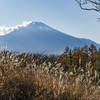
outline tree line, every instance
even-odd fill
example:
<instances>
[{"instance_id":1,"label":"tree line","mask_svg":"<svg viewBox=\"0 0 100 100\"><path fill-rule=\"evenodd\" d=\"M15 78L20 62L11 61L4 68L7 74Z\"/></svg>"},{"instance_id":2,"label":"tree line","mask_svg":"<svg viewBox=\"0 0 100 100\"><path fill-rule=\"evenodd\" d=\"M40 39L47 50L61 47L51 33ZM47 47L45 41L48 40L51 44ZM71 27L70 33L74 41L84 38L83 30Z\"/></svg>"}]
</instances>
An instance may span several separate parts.
<instances>
[{"instance_id":1,"label":"tree line","mask_svg":"<svg viewBox=\"0 0 100 100\"><path fill-rule=\"evenodd\" d=\"M76 68L76 70L79 68L83 68L84 72L86 68L86 64L90 64L90 67L92 67L100 72L100 49L97 49L95 45L91 44L90 47L88 45L84 45L84 47L80 48L79 47L75 47L73 50L68 47L67 46L63 54L61 54L58 58L58 63L59 61L62 65L62 66L66 68L66 70L73 69L71 68Z\"/></svg>"}]
</instances>

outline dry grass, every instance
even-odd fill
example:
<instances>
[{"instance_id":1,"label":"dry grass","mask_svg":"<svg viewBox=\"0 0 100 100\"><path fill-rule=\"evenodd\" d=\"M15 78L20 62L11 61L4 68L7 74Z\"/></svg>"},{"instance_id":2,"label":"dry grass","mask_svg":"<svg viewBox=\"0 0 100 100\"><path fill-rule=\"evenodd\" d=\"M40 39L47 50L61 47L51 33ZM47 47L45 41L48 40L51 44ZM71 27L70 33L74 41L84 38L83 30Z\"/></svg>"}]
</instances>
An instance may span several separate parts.
<instances>
[{"instance_id":1,"label":"dry grass","mask_svg":"<svg viewBox=\"0 0 100 100\"><path fill-rule=\"evenodd\" d=\"M92 97L90 91L85 89L85 87L81 85L78 86L70 84L70 82L63 82L56 77L56 78L49 77L41 73L34 73L33 71L24 69L19 69L21 70L15 69L11 69L9 67L4 76L0 77L0 100L99 100L98 95L98 93L92 94ZM94 98L96 99L93 99Z\"/></svg>"},{"instance_id":2,"label":"dry grass","mask_svg":"<svg viewBox=\"0 0 100 100\"><path fill-rule=\"evenodd\" d=\"M17 58L17 61L15 54L13 58L8 61L9 63L10 61L9 65L5 60L6 63L1 63L0 72L0 100L100 100L100 85L96 86L91 83L91 79L90 81L86 75L86 78L88 80L81 80L81 78L80 78L82 75L78 78L78 76L68 74L67 72L64 72L63 68L56 62L52 64L53 63L45 63L45 62L41 64L40 65L35 63L35 60L31 59L30 55L27 55L23 54L25 55L20 57L22 58ZM39 59L36 59L36 63L38 60ZM28 61L28 57L30 58ZM13 59L14 58L14 60L12 60Z\"/></svg>"}]
</instances>

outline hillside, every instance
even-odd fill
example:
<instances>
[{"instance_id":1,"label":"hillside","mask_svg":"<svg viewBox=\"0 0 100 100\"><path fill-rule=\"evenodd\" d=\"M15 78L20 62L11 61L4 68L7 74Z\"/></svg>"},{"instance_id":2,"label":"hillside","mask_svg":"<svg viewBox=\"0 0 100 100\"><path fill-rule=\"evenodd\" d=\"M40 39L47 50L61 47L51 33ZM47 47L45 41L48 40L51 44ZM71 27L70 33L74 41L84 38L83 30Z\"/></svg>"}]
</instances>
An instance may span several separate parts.
<instances>
[{"instance_id":1,"label":"hillside","mask_svg":"<svg viewBox=\"0 0 100 100\"><path fill-rule=\"evenodd\" d=\"M74 48L75 46L80 47L84 46L85 44L89 45L93 43L94 44L98 47L99 47L99 44L96 43L90 40L86 39L82 39L71 36L54 29L50 27L43 23L39 22L31 22L31 23L24 27L18 27L18 29L14 29L13 31L8 34L1 36L0 37L0 46L5 45L3 44L7 43L7 50L15 51L20 52L25 52L23 51L28 52L61 52L65 50L66 46L69 46L70 48Z\"/></svg>"}]
</instances>

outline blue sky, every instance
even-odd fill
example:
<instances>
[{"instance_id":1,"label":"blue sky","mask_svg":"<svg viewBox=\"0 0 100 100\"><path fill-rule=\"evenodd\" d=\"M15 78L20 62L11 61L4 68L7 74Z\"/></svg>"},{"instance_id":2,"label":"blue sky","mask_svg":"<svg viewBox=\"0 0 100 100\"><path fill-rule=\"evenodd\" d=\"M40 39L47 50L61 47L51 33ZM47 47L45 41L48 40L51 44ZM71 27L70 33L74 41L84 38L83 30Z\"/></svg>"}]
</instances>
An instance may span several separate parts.
<instances>
[{"instance_id":1,"label":"blue sky","mask_svg":"<svg viewBox=\"0 0 100 100\"><path fill-rule=\"evenodd\" d=\"M76 37L83 38L87 38L97 42L98 43L100 43L100 22L96 19L100 17L100 13L93 11L85 11L81 10L75 1L76 0L0 0L0 26L5 26L10 27L15 26L22 23L24 21L35 21L42 22L60 31Z\"/></svg>"}]
</instances>

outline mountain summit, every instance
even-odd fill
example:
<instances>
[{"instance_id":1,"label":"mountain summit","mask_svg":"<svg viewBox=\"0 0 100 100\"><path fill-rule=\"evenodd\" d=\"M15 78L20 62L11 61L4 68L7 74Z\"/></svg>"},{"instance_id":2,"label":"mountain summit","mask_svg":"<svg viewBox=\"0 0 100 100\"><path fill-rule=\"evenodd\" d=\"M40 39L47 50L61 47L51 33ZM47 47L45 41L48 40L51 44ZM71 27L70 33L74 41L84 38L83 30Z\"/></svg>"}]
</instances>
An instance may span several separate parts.
<instances>
[{"instance_id":1,"label":"mountain summit","mask_svg":"<svg viewBox=\"0 0 100 100\"><path fill-rule=\"evenodd\" d=\"M71 48L77 47L81 47L85 45L85 44L89 45L93 44L98 47L100 46L100 45L90 40L86 39L77 38L66 34L56 30L43 23L39 22L32 22L28 24L28 25L15 28L13 31L8 34L1 36L0 37L0 46L2 47L3 44L7 43L7 50L15 51L20 52L32 52L30 53L35 52L60 52L65 50L66 46L69 46Z\"/></svg>"}]
</instances>

